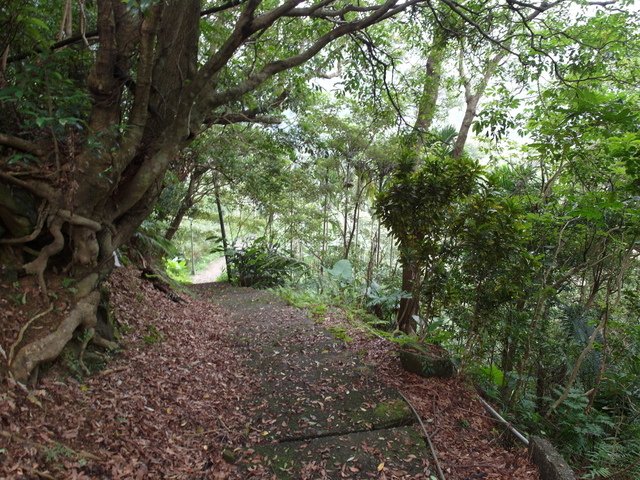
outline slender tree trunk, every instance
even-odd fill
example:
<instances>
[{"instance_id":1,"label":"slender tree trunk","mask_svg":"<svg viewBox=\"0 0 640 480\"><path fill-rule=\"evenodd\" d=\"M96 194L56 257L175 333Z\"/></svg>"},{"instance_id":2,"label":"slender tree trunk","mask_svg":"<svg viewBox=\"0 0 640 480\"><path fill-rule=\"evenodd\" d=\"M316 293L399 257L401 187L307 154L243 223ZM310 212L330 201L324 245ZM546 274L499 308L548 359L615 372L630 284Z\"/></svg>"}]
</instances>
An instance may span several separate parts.
<instances>
[{"instance_id":1,"label":"slender tree trunk","mask_svg":"<svg viewBox=\"0 0 640 480\"><path fill-rule=\"evenodd\" d=\"M354 230L355 230L354 235L354 247L356 251L356 255L358 255L359 238L361 225L360 222L360 217L361 211L360 204L358 204L358 207L356 212ZM357 258L360 259L359 255Z\"/></svg>"},{"instance_id":2,"label":"slender tree trunk","mask_svg":"<svg viewBox=\"0 0 640 480\"><path fill-rule=\"evenodd\" d=\"M227 275L230 281L233 277L232 266L229 258L227 237L222 206L221 203L219 185L218 180L216 175L214 175L214 193L217 210L219 218L220 227L221 231L221 236L224 252L225 262L227 270Z\"/></svg>"},{"instance_id":3,"label":"slender tree trunk","mask_svg":"<svg viewBox=\"0 0 640 480\"><path fill-rule=\"evenodd\" d=\"M177 232L185 215L190 209L194 205L189 201L184 201L181 203L179 208L172 220L167 230L164 235L165 239L171 241Z\"/></svg>"},{"instance_id":4,"label":"slender tree trunk","mask_svg":"<svg viewBox=\"0 0 640 480\"><path fill-rule=\"evenodd\" d=\"M264 232L264 236L267 240L269 243L273 243L273 225L275 218L275 214L273 211L269 211L269 213L267 217L267 222L265 226Z\"/></svg>"},{"instance_id":5,"label":"slender tree trunk","mask_svg":"<svg viewBox=\"0 0 640 480\"><path fill-rule=\"evenodd\" d=\"M382 223L380 218L378 216L377 220L376 249L376 258L375 265L376 267L380 265L383 256L381 238L381 227ZM378 193L382 191L384 178L381 173L378 180Z\"/></svg>"},{"instance_id":6,"label":"slender tree trunk","mask_svg":"<svg viewBox=\"0 0 640 480\"><path fill-rule=\"evenodd\" d=\"M187 191L174 217L171 222L169 227L165 233L165 239L172 240L180 226L183 219L186 214L194 205L194 198L197 192L200 183L200 179L204 176L206 169L195 167L190 176Z\"/></svg>"},{"instance_id":7,"label":"slender tree trunk","mask_svg":"<svg viewBox=\"0 0 640 480\"><path fill-rule=\"evenodd\" d=\"M350 166L351 165L347 164L347 168L345 180L344 193L343 221L343 244L344 258L347 259L348 257L349 244L348 243L348 229L349 207L349 187L348 187L350 179Z\"/></svg>"},{"instance_id":8,"label":"slender tree trunk","mask_svg":"<svg viewBox=\"0 0 640 480\"><path fill-rule=\"evenodd\" d=\"M476 87L475 91L473 91L470 79L467 78L464 72L463 61L463 47L461 47L459 65L460 74L465 88L465 98L466 106L463 119L457 135L452 154L452 158L459 158L462 156L471 126L477 113L477 107L495 71L499 64L505 57L505 53L501 52L497 54L492 58L487 61L483 72L483 76Z\"/></svg>"},{"instance_id":9,"label":"slender tree trunk","mask_svg":"<svg viewBox=\"0 0 640 480\"><path fill-rule=\"evenodd\" d=\"M422 145L426 134L430 130L437 108L437 104L441 83L444 60L448 44L447 34L438 28L435 34L429 53L425 67L425 78L421 95L418 105L418 113L414 129L418 135L418 144Z\"/></svg>"},{"instance_id":10,"label":"slender tree trunk","mask_svg":"<svg viewBox=\"0 0 640 480\"><path fill-rule=\"evenodd\" d=\"M361 189L361 181L359 175L358 178L356 188L356 196L354 206L351 225L351 229L347 234L344 254L344 258L348 259L353 242L356 237L356 233L358 225L359 211L362 192ZM345 219L348 212L345 209ZM346 227L346 221L345 224Z\"/></svg>"},{"instance_id":11,"label":"slender tree trunk","mask_svg":"<svg viewBox=\"0 0 640 480\"><path fill-rule=\"evenodd\" d=\"M329 183L328 172L328 167L325 171L324 183L325 187L323 209L323 221L322 244L321 251L320 272L321 277L324 270L324 264L327 252L328 219L328 212L329 196L328 187Z\"/></svg>"},{"instance_id":12,"label":"slender tree trunk","mask_svg":"<svg viewBox=\"0 0 640 480\"><path fill-rule=\"evenodd\" d=\"M402 290L411 294L410 297L401 299L396 321L398 329L403 332L408 334L415 333L416 322L414 318L419 313L419 304L421 285L421 270L416 261L403 263L402 274ZM404 256L401 251L401 260ZM406 262L406 259L401 261Z\"/></svg>"},{"instance_id":13,"label":"slender tree trunk","mask_svg":"<svg viewBox=\"0 0 640 480\"><path fill-rule=\"evenodd\" d=\"M376 265L377 265L379 241L377 237L379 235L379 231L374 234L374 238L372 238L370 247L369 260L367 265L366 278L366 290L368 290L372 282L373 278L373 273Z\"/></svg>"},{"instance_id":14,"label":"slender tree trunk","mask_svg":"<svg viewBox=\"0 0 640 480\"><path fill-rule=\"evenodd\" d=\"M422 146L435 116L441 81L442 71L448 39L444 32L438 31L435 35L426 64L425 79L421 96L418 107L418 114L414 128L416 135L416 149ZM406 333L412 333L415 329L415 321L413 317L419 313L421 283L420 270L416 258L401 252L402 278L402 290L411 294L410 298L402 298L397 316L397 325L400 330Z\"/></svg>"}]
</instances>

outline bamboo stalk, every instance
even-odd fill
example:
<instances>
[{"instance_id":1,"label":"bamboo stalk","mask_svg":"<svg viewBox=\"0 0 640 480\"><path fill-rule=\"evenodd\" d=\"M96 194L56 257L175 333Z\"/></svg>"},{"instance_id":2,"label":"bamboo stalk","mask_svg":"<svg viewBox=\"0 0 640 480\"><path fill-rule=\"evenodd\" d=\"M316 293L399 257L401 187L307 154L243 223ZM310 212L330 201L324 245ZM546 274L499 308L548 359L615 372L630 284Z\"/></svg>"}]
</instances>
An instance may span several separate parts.
<instances>
[{"instance_id":1,"label":"bamboo stalk","mask_svg":"<svg viewBox=\"0 0 640 480\"><path fill-rule=\"evenodd\" d=\"M506 420L489 404L482 398L479 395L478 398L488 412L492 414L494 418L507 427L524 445L529 446L529 440L523 435L514 428L511 423Z\"/></svg>"}]
</instances>

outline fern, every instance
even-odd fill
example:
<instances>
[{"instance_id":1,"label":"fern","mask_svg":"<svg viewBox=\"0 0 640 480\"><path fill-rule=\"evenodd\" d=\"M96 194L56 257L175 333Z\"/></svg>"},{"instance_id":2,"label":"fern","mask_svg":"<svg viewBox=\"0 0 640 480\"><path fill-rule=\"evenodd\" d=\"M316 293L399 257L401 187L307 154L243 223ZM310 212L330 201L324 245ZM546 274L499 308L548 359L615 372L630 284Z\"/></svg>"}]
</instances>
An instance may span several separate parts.
<instances>
[{"instance_id":1,"label":"fern","mask_svg":"<svg viewBox=\"0 0 640 480\"><path fill-rule=\"evenodd\" d=\"M158 254L162 256L172 257L177 256L177 250L171 241L164 238L163 233L164 230L158 222L151 220L145 220L138 229L134 235L133 239L137 242L149 252Z\"/></svg>"}]
</instances>

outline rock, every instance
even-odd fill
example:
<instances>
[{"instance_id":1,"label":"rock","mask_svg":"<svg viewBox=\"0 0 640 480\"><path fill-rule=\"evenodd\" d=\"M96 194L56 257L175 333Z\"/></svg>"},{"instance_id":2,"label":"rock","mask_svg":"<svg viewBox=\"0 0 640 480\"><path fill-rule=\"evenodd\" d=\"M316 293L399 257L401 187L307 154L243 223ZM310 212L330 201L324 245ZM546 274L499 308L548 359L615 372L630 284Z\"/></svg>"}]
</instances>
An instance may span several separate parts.
<instances>
[{"instance_id":1,"label":"rock","mask_svg":"<svg viewBox=\"0 0 640 480\"><path fill-rule=\"evenodd\" d=\"M573 472L564 459L549 441L537 436L530 437L529 452L534 464L538 467L541 480L575 480L576 478Z\"/></svg>"},{"instance_id":2,"label":"rock","mask_svg":"<svg viewBox=\"0 0 640 480\"><path fill-rule=\"evenodd\" d=\"M435 377L448 378L453 376L456 370L455 366L448 353L443 349L435 347L428 352L420 352L413 350L399 350L400 358L403 368L408 371L415 373L424 377Z\"/></svg>"}]
</instances>

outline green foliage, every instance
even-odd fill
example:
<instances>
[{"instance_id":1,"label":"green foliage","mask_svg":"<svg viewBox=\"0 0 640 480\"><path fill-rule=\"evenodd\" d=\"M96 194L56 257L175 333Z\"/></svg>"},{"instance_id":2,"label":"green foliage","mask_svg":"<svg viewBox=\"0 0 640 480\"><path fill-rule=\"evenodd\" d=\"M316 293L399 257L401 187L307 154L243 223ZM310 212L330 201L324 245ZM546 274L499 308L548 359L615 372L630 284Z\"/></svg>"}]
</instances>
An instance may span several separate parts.
<instances>
[{"instance_id":1,"label":"green foliage","mask_svg":"<svg viewBox=\"0 0 640 480\"><path fill-rule=\"evenodd\" d=\"M43 454L45 461L49 463L53 463L58 462L64 459L71 459L76 457L76 453L72 450L64 445L56 442L52 445L47 447L43 450Z\"/></svg>"},{"instance_id":2,"label":"green foliage","mask_svg":"<svg viewBox=\"0 0 640 480\"><path fill-rule=\"evenodd\" d=\"M171 279L180 283L186 284L190 283L190 278L191 270L187 265L187 261L183 258L177 257L172 258L164 260L164 268L167 274Z\"/></svg>"},{"instance_id":3,"label":"green foliage","mask_svg":"<svg viewBox=\"0 0 640 480\"><path fill-rule=\"evenodd\" d=\"M327 312L328 308L326 305L322 304L318 304L312 306L309 311L313 317L318 318L322 318Z\"/></svg>"},{"instance_id":4,"label":"green foliage","mask_svg":"<svg viewBox=\"0 0 640 480\"><path fill-rule=\"evenodd\" d=\"M283 252L278 245L269 243L265 238L259 238L247 247L233 250L230 260L233 270L234 280L239 286L259 288L271 288L283 285L302 273L306 267L304 263Z\"/></svg>"},{"instance_id":5,"label":"green foliage","mask_svg":"<svg viewBox=\"0 0 640 480\"><path fill-rule=\"evenodd\" d=\"M604 441L596 443L587 456L589 467L583 478L590 479L614 479L619 478L632 479L640 477L640 465L638 461L640 457L640 428L636 426L634 434L625 438L615 437L609 437Z\"/></svg>"},{"instance_id":6,"label":"green foliage","mask_svg":"<svg viewBox=\"0 0 640 480\"><path fill-rule=\"evenodd\" d=\"M177 250L172 242L164 238L164 226L159 222L153 220L147 219L140 226L136 231L133 237L133 247L154 257L177 256Z\"/></svg>"},{"instance_id":7,"label":"green foliage","mask_svg":"<svg viewBox=\"0 0 640 480\"><path fill-rule=\"evenodd\" d=\"M340 326L333 326L328 328L328 330L334 338L344 341L346 343L352 342L353 338L349 336L345 328Z\"/></svg>"},{"instance_id":8,"label":"green foliage","mask_svg":"<svg viewBox=\"0 0 640 480\"><path fill-rule=\"evenodd\" d=\"M395 328L395 314L400 304L401 298L409 298L410 294L399 289L389 288L377 283L376 281L372 281L365 292L366 300L365 306L376 314L385 324L385 329L392 330Z\"/></svg>"},{"instance_id":9,"label":"green foliage","mask_svg":"<svg viewBox=\"0 0 640 480\"><path fill-rule=\"evenodd\" d=\"M401 251L413 252L412 257L416 257L424 261L438 254L446 234L447 226L452 225L458 203L474 191L481 169L477 162L465 157L458 159L448 157L428 156L421 160L422 164L414 172L413 167L416 159L407 154L404 158L404 166L398 170L389 186L377 198L377 212L384 224L399 242Z\"/></svg>"},{"instance_id":10,"label":"green foliage","mask_svg":"<svg viewBox=\"0 0 640 480\"><path fill-rule=\"evenodd\" d=\"M338 261L334 264L332 268L327 270L328 275L341 286L345 286L351 284L354 280L352 264L348 259L343 259Z\"/></svg>"},{"instance_id":11,"label":"green foliage","mask_svg":"<svg viewBox=\"0 0 640 480\"><path fill-rule=\"evenodd\" d=\"M163 334L158 330L156 326L152 325L148 325L146 330L146 334L142 337L145 344L150 345L161 343L164 339Z\"/></svg>"},{"instance_id":12,"label":"green foliage","mask_svg":"<svg viewBox=\"0 0 640 480\"><path fill-rule=\"evenodd\" d=\"M562 449L573 456L579 457L588 452L595 443L606 438L607 432L614 428L615 424L607 414L596 411L587 412L588 399L581 390L572 390L567 399L562 405L554 417L554 427L553 434Z\"/></svg>"},{"instance_id":13,"label":"green foliage","mask_svg":"<svg viewBox=\"0 0 640 480\"><path fill-rule=\"evenodd\" d=\"M438 345L446 345L455 337L450 328L450 323L439 317L432 317L429 322L422 322L420 318L418 318L418 328L417 333L422 341Z\"/></svg>"},{"instance_id":14,"label":"green foliage","mask_svg":"<svg viewBox=\"0 0 640 480\"><path fill-rule=\"evenodd\" d=\"M479 386L481 390L485 392L491 397L498 398L499 394L499 390L504 384L505 379L504 374L498 366L494 365L485 366L481 365L476 365L471 367L469 372L472 376L475 383Z\"/></svg>"},{"instance_id":15,"label":"green foliage","mask_svg":"<svg viewBox=\"0 0 640 480\"><path fill-rule=\"evenodd\" d=\"M280 287L276 289L276 291L280 297L284 299L289 304L297 308L306 309L326 308L327 298L313 290L287 287Z\"/></svg>"}]
</instances>

